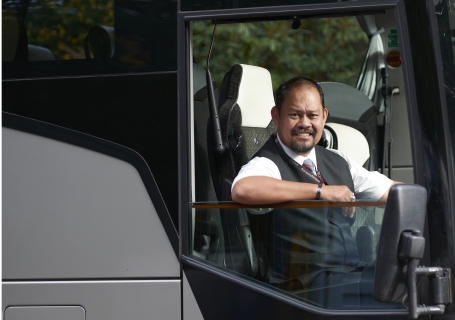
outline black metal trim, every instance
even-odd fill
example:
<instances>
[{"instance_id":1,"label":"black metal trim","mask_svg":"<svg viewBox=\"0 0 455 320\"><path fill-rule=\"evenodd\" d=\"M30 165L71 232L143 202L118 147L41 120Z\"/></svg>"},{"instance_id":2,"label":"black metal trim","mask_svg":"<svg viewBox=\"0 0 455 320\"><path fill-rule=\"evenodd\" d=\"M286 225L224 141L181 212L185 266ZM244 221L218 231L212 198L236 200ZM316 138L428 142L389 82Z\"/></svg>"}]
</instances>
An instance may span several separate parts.
<instances>
[{"instance_id":1,"label":"black metal trim","mask_svg":"<svg viewBox=\"0 0 455 320\"><path fill-rule=\"evenodd\" d=\"M410 135L414 138L410 140L413 163L413 167L414 183L418 184L425 187L426 185L424 158L424 152L422 144L422 133L419 112L417 107L418 103L416 92L416 87L414 69L414 63L412 58L411 45L409 36L409 32L406 9L404 1L400 1L395 11L395 18L397 25L398 36L400 40L400 50L402 57L402 69L407 107L408 121ZM431 265L430 243L426 240L424 257L420 260L422 265ZM429 296L428 290L420 290L420 300L424 302L429 300ZM429 240L428 214L424 226L423 236ZM420 288L429 288L429 284L426 278L422 280Z\"/></svg>"},{"instance_id":2,"label":"black metal trim","mask_svg":"<svg viewBox=\"0 0 455 320\"><path fill-rule=\"evenodd\" d=\"M320 316L339 317L350 317L373 316L377 317L392 316L408 316L408 310L329 310L309 305L304 302L280 292L245 279L241 277L220 269L214 267L194 259L186 256L182 256L181 260L183 264L199 269L222 278L228 281L233 282L238 285L244 287L271 298L287 304L306 312L309 312Z\"/></svg>"},{"instance_id":3,"label":"black metal trim","mask_svg":"<svg viewBox=\"0 0 455 320\"><path fill-rule=\"evenodd\" d=\"M400 47L402 58L402 67L404 84L407 85L405 92L407 105L408 121L410 131L414 138L410 140L414 171L414 182L425 187L425 179L423 176L424 168L423 151L421 143L421 136L419 114L417 108L417 102L415 80L413 68L413 63L411 51L411 46L409 36L404 36L409 34L406 12L404 1L401 1L398 5L395 14L398 30L398 36L401 42Z\"/></svg>"},{"instance_id":4,"label":"black metal trim","mask_svg":"<svg viewBox=\"0 0 455 320\"><path fill-rule=\"evenodd\" d=\"M179 262L182 255L183 241L182 239L188 239L181 236L188 237L188 219L184 221L186 209L184 212L182 203L188 193L186 188L180 179L185 173L185 177L188 177L188 173L182 171L182 162L181 158L185 153L186 155L182 136L185 131L180 130L180 126L184 108L179 106L186 106L184 98L190 94L182 94L187 90L182 90L188 87L186 84L186 73L182 72L182 69L185 64L185 58L189 55L177 54L177 137L178 171L178 193L179 205L177 206L178 212L177 210L179 225L178 224L180 238L179 239L180 248L179 255ZM177 53L185 50L185 33L181 30L186 30L185 23L180 16L177 15ZM184 320L185 309L184 311L183 277L184 277L182 264L180 262L180 277L183 281L180 281L180 318ZM177 12L180 12L180 1L177 1Z\"/></svg>"},{"instance_id":5,"label":"black metal trim","mask_svg":"<svg viewBox=\"0 0 455 320\"><path fill-rule=\"evenodd\" d=\"M413 153L415 182L426 187L428 191L427 217L424 230L424 237L427 238L424 258L419 261L424 265L432 265L433 255L440 255L438 240L443 239L437 235L442 229L441 225L447 225L447 230L454 225L454 219L450 214L454 209L455 203L451 197L454 193L453 168L449 130L447 116L447 107L443 87L442 67L440 57L438 30L435 20L434 4L426 0L417 1L411 0L403 0L398 7L403 19L407 37L399 36L407 50L402 60L409 69L404 74L409 88L406 89L406 96L408 103L408 112L412 139L411 144ZM430 298L428 290L421 289L430 287L424 277L420 287L421 302L428 303ZM448 240L443 246L453 246L454 232L452 228L448 233L450 237L443 237ZM435 214L440 214L444 212L443 222L435 220ZM437 115L432 119L426 119L425 111ZM428 169L436 163L437 169L434 174ZM435 199L432 194L435 189L441 198ZM454 261L454 256L449 254L450 263L453 267ZM418 60L412 60L412 54L420 56ZM430 242L436 251L430 253ZM436 260L439 266L441 261L439 256ZM425 148L424 145L431 145L432 149ZM423 45L418 40L425 41ZM448 265L442 261L444 267ZM410 20L405 20L408 15ZM436 222L436 227L431 225Z\"/></svg>"},{"instance_id":6,"label":"black metal trim","mask_svg":"<svg viewBox=\"0 0 455 320\"><path fill-rule=\"evenodd\" d=\"M188 207L187 205L190 201L190 196L189 163L190 141L188 134L190 132L189 121L187 114L188 107L187 104L190 100L187 80L189 76L189 58L187 46L187 36L188 32L184 21L181 16L177 15L177 101L177 117L178 161L178 202L179 240L179 261L181 261L181 255L187 251L187 243L189 238L188 225ZM184 301L183 282L181 280L181 301ZM183 278L183 267L180 262L180 274L182 280ZM181 318L184 319L184 309L182 302L181 313ZM180 10L180 1L178 1L178 10Z\"/></svg>"},{"instance_id":7,"label":"black metal trim","mask_svg":"<svg viewBox=\"0 0 455 320\"><path fill-rule=\"evenodd\" d=\"M74 145L114 157L127 162L134 166L138 172L150 197L175 253L179 258L179 240L178 235L163 199L155 181L152 173L146 162L139 153L129 148L100 138L76 131L44 122L12 114L6 112L2 112L2 125L5 127L37 135L49 138Z\"/></svg>"},{"instance_id":8,"label":"black metal trim","mask_svg":"<svg viewBox=\"0 0 455 320\"><path fill-rule=\"evenodd\" d=\"M290 15L294 14L298 11L308 14L316 13L322 14L334 11L340 12L362 9L362 11L368 11L392 9L399 3L399 0L385 0L383 1L351 1L331 3L327 3L303 5L278 6L268 7L244 8L215 10L199 11L190 11L178 12L178 15L181 15L185 21L196 20L227 19L234 17L242 19L261 17L280 16Z\"/></svg>"},{"instance_id":9,"label":"black metal trim","mask_svg":"<svg viewBox=\"0 0 455 320\"><path fill-rule=\"evenodd\" d=\"M448 194L449 206L452 213L455 213L455 174L454 161L452 161L453 149L452 151L451 135L449 127L449 119L445 88L445 84L442 60L437 57L442 57L439 39L438 28L435 11L434 2L428 2L428 14L431 27L430 31L432 39L433 48L435 55L436 72L439 85L439 91L441 107L443 129L445 140L445 154L446 158L445 163L447 164ZM455 220L452 215L452 240L455 239ZM452 257L451 268L455 268L455 257Z\"/></svg>"},{"instance_id":10,"label":"black metal trim","mask_svg":"<svg viewBox=\"0 0 455 320\"><path fill-rule=\"evenodd\" d=\"M187 254L188 241L189 237L188 212L188 204L190 201L191 190L190 171L190 136L191 138L190 127L189 104L191 100L188 80L190 72L189 71L191 61L189 57L189 29L182 17L183 16L177 16L178 33L177 37L179 54L177 63L178 65L177 81L178 93L178 170L179 202L179 232L181 244L181 254Z\"/></svg>"}]
</instances>

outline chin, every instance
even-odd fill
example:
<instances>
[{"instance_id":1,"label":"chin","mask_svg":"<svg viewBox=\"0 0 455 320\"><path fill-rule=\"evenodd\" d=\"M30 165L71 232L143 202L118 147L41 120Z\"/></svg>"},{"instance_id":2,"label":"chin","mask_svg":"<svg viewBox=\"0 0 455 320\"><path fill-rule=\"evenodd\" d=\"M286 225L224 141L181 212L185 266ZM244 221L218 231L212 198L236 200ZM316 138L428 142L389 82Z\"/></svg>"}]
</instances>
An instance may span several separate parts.
<instances>
[{"instance_id":1,"label":"chin","mask_svg":"<svg viewBox=\"0 0 455 320\"><path fill-rule=\"evenodd\" d=\"M304 144L298 144L293 141L291 141L291 144L290 149L299 154L308 154L315 146L314 140L312 143Z\"/></svg>"}]
</instances>

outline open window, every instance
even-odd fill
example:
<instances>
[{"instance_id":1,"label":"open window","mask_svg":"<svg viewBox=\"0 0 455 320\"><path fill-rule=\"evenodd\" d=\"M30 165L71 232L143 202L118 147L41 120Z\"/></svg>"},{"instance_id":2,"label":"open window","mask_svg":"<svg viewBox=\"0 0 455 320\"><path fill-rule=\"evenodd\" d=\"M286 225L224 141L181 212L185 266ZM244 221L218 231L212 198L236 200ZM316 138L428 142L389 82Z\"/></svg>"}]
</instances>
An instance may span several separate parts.
<instances>
[{"instance_id":1,"label":"open window","mask_svg":"<svg viewBox=\"0 0 455 320\"><path fill-rule=\"evenodd\" d=\"M382 220L384 203L363 201L356 204L356 214L354 220L343 216L344 203L310 202L297 202L279 206L243 206L230 202L230 184L242 165L246 163L274 131L273 122L270 126L270 110L274 104L267 99L281 83L293 77L303 75L318 81L323 88L329 115L324 132L327 147L343 151L366 169L381 171L395 180L410 183L414 182L413 168L403 73L399 64L389 65L386 57L393 51L400 55L393 9L372 12L358 12L318 16L305 16L300 14L253 19L207 20L191 22L190 82L192 86L191 120L194 143L191 150L193 196L189 208L189 251L191 256L209 265L298 300L321 308L357 310L403 308L398 304L380 304L373 299L374 266ZM216 109L219 113L221 136L226 151L218 153L209 100L213 94ZM261 103L263 110L255 109L254 97L267 100ZM207 66L214 78L205 78ZM207 91L207 85L211 82L214 88L213 92ZM257 89L257 84L270 82L270 86L262 85Z\"/></svg>"}]
</instances>

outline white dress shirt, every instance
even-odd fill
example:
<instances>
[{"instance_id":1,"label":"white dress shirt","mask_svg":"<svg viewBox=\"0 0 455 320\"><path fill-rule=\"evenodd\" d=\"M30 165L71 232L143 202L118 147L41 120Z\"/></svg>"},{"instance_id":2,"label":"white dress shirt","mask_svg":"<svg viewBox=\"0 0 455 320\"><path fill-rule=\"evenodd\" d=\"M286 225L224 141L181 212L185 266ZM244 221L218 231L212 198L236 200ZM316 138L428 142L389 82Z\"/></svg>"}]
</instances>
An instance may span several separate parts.
<instances>
[{"instance_id":1,"label":"white dress shirt","mask_svg":"<svg viewBox=\"0 0 455 320\"><path fill-rule=\"evenodd\" d=\"M341 156L347 161L354 184L356 199L366 199L376 201L389 189L392 183L392 180L376 171L368 171L342 152L332 149L326 149ZM269 159L264 157L255 157L242 167L236 178L233 180L232 188L238 180L251 176L265 176L281 180L281 175L279 170L275 163ZM308 158L313 161L317 169L317 161L314 147L307 157L297 154L283 144L277 134L277 136L280 144L287 155L298 163L302 165L304 160Z\"/></svg>"}]
</instances>

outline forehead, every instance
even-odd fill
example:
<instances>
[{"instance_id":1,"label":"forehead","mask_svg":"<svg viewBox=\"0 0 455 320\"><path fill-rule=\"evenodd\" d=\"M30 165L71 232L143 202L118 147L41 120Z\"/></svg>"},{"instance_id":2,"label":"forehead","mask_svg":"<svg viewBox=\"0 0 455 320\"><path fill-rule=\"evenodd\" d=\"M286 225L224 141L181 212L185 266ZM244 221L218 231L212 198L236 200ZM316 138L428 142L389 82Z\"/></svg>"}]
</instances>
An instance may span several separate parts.
<instances>
[{"instance_id":1,"label":"forehead","mask_svg":"<svg viewBox=\"0 0 455 320\"><path fill-rule=\"evenodd\" d=\"M303 108L308 109L306 108L316 109L320 108L322 110L321 98L318 90L312 86L308 85L301 85L290 90L286 96L283 102L282 109L295 108Z\"/></svg>"}]
</instances>

